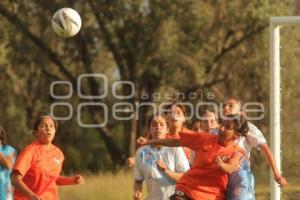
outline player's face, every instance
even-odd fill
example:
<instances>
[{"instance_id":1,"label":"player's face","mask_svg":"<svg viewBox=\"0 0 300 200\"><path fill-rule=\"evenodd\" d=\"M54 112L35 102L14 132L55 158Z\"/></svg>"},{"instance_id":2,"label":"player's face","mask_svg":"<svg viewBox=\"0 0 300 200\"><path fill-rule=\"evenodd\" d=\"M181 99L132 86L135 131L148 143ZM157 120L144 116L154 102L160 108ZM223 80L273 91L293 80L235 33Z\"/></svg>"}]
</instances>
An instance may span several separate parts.
<instances>
[{"instance_id":1,"label":"player's face","mask_svg":"<svg viewBox=\"0 0 300 200\"><path fill-rule=\"evenodd\" d=\"M167 118L171 126L176 127L181 127L185 121L185 117L184 113L181 108L175 105L173 105L169 112L167 114Z\"/></svg>"},{"instance_id":2,"label":"player's face","mask_svg":"<svg viewBox=\"0 0 300 200\"><path fill-rule=\"evenodd\" d=\"M55 135L56 130L54 121L49 117L46 117L40 122L37 128L37 130L35 130L35 133L38 138L39 141L43 144L48 144L52 143L53 140Z\"/></svg>"},{"instance_id":3,"label":"player's face","mask_svg":"<svg viewBox=\"0 0 300 200\"><path fill-rule=\"evenodd\" d=\"M157 116L153 118L150 125L150 132L153 139L161 139L165 138L166 133L168 132L168 128L167 124L166 119L161 116Z\"/></svg>"},{"instance_id":4,"label":"player's face","mask_svg":"<svg viewBox=\"0 0 300 200\"><path fill-rule=\"evenodd\" d=\"M241 135L239 133L235 131L236 126L234 122L229 120L228 121L224 121L222 125L222 128L221 129L226 135L236 137Z\"/></svg>"},{"instance_id":5,"label":"player's face","mask_svg":"<svg viewBox=\"0 0 300 200\"><path fill-rule=\"evenodd\" d=\"M237 101L234 99L229 99L225 101L223 105L223 115L226 116L230 114L239 114L241 111L241 106L238 101Z\"/></svg>"},{"instance_id":6,"label":"player's face","mask_svg":"<svg viewBox=\"0 0 300 200\"><path fill-rule=\"evenodd\" d=\"M192 129L193 131L197 131L197 132L202 130L202 123L199 121L195 121L197 122L194 122Z\"/></svg>"},{"instance_id":7,"label":"player's face","mask_svg":"<svg viewBox=\"0 0 300 200\"><path fill-rule=\"evenodd\" d=\"M205 118L202 121L202 126L203 130L208 131L209 131L218 127L218 123L214 114L212 113L208 113L203 116Z\"/></svg>"}]
</instances>

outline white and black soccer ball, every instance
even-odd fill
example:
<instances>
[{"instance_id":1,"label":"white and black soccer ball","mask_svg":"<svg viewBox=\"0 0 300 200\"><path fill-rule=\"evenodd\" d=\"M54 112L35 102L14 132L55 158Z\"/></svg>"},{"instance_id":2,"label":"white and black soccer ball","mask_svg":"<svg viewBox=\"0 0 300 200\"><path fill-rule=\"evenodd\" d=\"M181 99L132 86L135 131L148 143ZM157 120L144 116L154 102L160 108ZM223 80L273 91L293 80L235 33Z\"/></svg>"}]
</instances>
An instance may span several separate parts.
<instances>
[{"instance_id":1,"label":"white and black soccer ball","mask_svg":"<svg viewBox=\"0 0 300 200\"><path fill-rule=\"evenodd\" d=\"M52 22L52 26L54 30L59 36L67 38L67 37L71 37L77 34L79 31L81 27L81 19L79 14L78 13L78 12L71 8L62 8L55 12L54 16L53 14Z\"/></svg>"}]
</instances>

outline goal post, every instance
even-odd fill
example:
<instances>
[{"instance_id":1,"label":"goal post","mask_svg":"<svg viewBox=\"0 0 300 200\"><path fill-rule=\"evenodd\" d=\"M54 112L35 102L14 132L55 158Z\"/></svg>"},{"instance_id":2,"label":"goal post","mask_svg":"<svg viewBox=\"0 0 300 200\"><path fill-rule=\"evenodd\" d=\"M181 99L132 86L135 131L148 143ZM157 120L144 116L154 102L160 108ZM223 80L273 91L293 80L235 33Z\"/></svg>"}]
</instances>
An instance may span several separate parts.
<instances>
[{"instance_id":1,"label":"goal post","mask_svg":"<svg viewBox=\"0 0 300 200\"><path fill-rule=\"evenodd\" d=\"M281 112L280 114L281 108L281 102L280 83L281 79L280 74L280 28L283 26L300 25L300 17L294 16L285 16L283 17L271 17L270 20L270 137L271 141L270 146L273 153L275 157L275 161L279 171L281 172L281 133L280 123ZM271 179L270 183L271 189L271 200L280 200L281 196L281 191L274 180L271 173Z\"/></svg>"}]
</instances>

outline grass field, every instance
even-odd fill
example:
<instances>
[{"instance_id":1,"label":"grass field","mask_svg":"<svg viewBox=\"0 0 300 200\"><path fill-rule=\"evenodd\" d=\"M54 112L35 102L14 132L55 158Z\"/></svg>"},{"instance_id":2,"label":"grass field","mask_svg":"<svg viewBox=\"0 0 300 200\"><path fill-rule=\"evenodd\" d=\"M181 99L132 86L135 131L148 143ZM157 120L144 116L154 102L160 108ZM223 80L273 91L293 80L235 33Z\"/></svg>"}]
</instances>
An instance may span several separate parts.
<instances>
[{"instance_id":1,"label":"grass field","mask_svg":"<svg viewBox=\"0 0 300 200\"><path fill-rule=\"evenodd\" d=\"M59 192L60 200L98 200L102 199L109 200L126 200L132 199L133 189L133 185L132 172L119 171L115 174L107 173L108 174L103 174L88 176L84 176L85 184L81 186L72 186L60 187Z\"/></svg>"},{"instance_id":2,"label":"grass field","mask_svg":"<svg viewBox=\"0 0 300 200\"><path fill-rule=\"evenodd\" d=\"M95 175L90 175L84 176L85 180L85 185L81 186L72 186L60 187L59 190L60 200L123 200L128 200L132 199L133 190L133 186L132 171L121 171L114 174L110 173ZM300 200L300 184L295 184L289 183L288 187L283 190L283 200ZM269 186L260 184L256 186L256 200L270 200Z\"/></svg>"}]
</instances>

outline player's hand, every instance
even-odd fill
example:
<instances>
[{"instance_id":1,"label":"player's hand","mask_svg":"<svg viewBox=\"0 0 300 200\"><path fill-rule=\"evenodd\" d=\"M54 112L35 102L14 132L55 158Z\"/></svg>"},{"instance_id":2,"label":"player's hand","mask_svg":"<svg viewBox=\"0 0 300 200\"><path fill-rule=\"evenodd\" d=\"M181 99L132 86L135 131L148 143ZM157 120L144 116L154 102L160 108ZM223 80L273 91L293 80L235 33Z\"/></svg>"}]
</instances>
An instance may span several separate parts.
<instances>
[{"instance_id":1,"label":"player's hand","mask_svg":"<svg viewBox=\"0 0 300 200\"><path fill-rule=\"evenodd\" d=\"M84 185L82 184L84 184L84 180L82 176L81 175L77 175L75 176L74 177L74 184Z\"/></svg>"},{"instance_id":2,"label":"player's hand","mask_svg":"<svg viewBox=\"0 0 300 200\"><path fill-rule=\"evenodd\" d=\"M275 181L280 185L278 186L283 187L287 185L287 181L286 180L283 176L279 175L278 175L276 176L275 177Z\"/></svg>"},{"instance_id":3,"label":"player's hand","mask_svg":"<svg viewBox=\"0 0 300 200\"><path fill-rule=\"evenodd\" d=\"M135 192L134 194L134 198L133 196L134 200L141 200L142 198L142 192L138 191L140 192Z\"/></svg>"},{"instance_id":4,"label":"player's hand","mask_svg":"<svg viewBox=\"0 0 300 200\"><path fill-rule=\"evenodd\" d=\"M143 145L147 145L149 141L149 140L143 137L139 137L136 142L137 144L143 146Z\"/></svg>"},{"instance_id":5,"label":"player's hand","mask_svg":"<svg viewBox=\"0 0 300 200\"><path fill-rule=\"evenodd\" d=\"M215 159L216 164L220 167L222 166L223 162L220 156L217 156Z\"/></svg>"},{"instance_id":6,"label":"player's hand","mask_svg":"<svg viewBox=\"0 0 300 200\"><path fill-rule=\"evenodd\" d=\"M156 163L158 169L164 172L168 169L165 163L161 160L157 160Z\"/></svg>"},{"instance_id":7,"label":"player's hand","mask_svg":"<svg viewBox=\"0 0 300 200\"><path fill-rule=\"evenodd\" d=\"M32 196L31 194L30 200L41 200L43 199L38 196L39 195L34 194Z\"/></svg>"},{"instance_id":8,"label":"player's hand","mask_svg":"<svg viewBox=\"0 0 300 200\"><path fill-rule=\"evenodd\" d=\"M6 157L0 152L0 157L3 159Z\"/></svg>"},{"instance_id":9,"label":"player's hand","mask_svg":"<svg viewBox=\"0 0 300 200\"><path fill-rule=\"evenodd\" d=\"M132 168L135 164L135 158L133 157L128 157L126 160L126 166L130 168Z\"/></svg>"}]
</instances>

